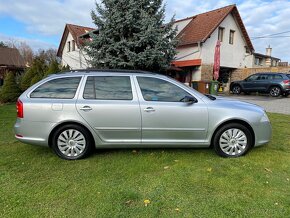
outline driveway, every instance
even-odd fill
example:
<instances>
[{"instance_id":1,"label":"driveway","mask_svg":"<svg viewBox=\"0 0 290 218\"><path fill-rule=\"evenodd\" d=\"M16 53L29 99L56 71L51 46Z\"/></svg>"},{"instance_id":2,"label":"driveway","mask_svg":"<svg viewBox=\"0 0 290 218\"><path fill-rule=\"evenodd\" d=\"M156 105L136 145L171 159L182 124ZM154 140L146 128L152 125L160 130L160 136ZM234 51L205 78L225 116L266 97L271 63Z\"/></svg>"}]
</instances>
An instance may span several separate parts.
<instances>
[{"instance_id":1,"label":"driveway","mask_svg":"<svg viewBox=\"0 0 290 218\"><path fill-rule=\"evenodd\" d=\"M286 97L288 98L282 97L276 97L278 98L267 96L269 95L254 95L256 94L248 95L233 95L232 94L224 96L227 97L235 99L242 101L249 102L263 107L268 112L278 113L285 114L289 114L290 116L290 96Z\"/></svg>"}]
</instances>

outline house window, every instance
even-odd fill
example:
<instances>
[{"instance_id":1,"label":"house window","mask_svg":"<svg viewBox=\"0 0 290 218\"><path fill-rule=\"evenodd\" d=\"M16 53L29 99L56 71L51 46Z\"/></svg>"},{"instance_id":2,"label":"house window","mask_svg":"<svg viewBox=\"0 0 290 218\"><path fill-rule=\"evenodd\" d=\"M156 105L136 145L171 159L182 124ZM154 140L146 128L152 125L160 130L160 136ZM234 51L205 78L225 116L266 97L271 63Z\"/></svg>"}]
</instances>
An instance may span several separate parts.
<instances>
[{"instance_id":1,"label":"house window","mask_svg":"<svg viewBox=\"0 0 290 218\"><path fill-rule=\"evenodd\" d=\"M255 59L255 65L260 66L262 66L262 59L257 57Z\"/></svg>"},{"instance_id":2,"label":"house window","mask_svg":"<svg viewBox=\"0 0 290 218\"><path fill-rule=\"evenodd\" d=\"M221 43L223 41L224 29L223 27L219 27L218 32L218 39Z\"/></svg>"},{"instance_id":3,"label":"house window","mask_svg":"<svg viewBox=\"0 0 290 218\"><path fill-rule=\"evenodd\" d=\"M76 41L72 40L72 51L75 51L75 42Z\"/></svg>"},{"instance_id":4,"label":"house window","mask_svg":"<svg viewBox=\"0 0 290 218\"><path fill-rule=\"evenodd\" d=\"M245 46L245 51L248 55L249 54L251 53L249 47Z\"/></svg>"},{"instance_id":5,"label":"house window","mask_svg":"<svg viewBox=\"0 0 290 218\"><path fill-rule=\"evenodd\" d=\"M234 42L234 35L235 31L234 30L230 30L229 40L229 44L233 44Z\"/></svg>"},{"instance_id":6,"label":"house window","mask_svg":"<svg viewBox=\"0 0 290 218\"><path fill-rule=\"evenodd\" d=\"M71 50L71 44L70 40L67 44L67 52L70 52Z\"/></svg>"}]
</instances>

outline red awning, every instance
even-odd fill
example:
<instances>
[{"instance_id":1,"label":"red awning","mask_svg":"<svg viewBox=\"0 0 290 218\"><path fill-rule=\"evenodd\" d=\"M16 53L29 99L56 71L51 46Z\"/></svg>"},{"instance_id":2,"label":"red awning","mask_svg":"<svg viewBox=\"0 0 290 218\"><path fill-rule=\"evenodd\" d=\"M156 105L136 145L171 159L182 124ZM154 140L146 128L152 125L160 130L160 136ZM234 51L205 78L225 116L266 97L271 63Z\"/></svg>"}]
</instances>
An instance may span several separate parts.
<instances>
[{"instance_id":1,"label":"red awning","mask_svg":"<svg viewBox=\"0 0 290 218\"><path fill-rule=\"evenodd\" d=\"M193 59L193 60L177 61L172 61L172 65L174 65L176 67L180 67L195 66L200 66L201 64L201 59Z\"/></svg>"}]
</instances>

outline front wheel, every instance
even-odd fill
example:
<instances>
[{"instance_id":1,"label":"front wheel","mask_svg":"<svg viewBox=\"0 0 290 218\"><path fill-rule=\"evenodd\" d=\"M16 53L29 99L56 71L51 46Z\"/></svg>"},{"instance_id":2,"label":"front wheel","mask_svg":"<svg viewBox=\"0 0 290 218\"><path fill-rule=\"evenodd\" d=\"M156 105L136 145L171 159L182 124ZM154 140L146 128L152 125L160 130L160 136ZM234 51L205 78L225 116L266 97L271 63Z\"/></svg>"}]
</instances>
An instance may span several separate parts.
<instances>
[{"instance_id":1,"label":"front wheel","mask_svg":"<svg viewBox=\"0 0 290 218\"><path fill-rule=\"evenodd\" d=\"M214 137L213 144L214 142L214 149L216 153L220 156L225 157L238 157L243 155L247 153L247 152L250 148L253 142L251 135L251 133L248 128L243 125L236 123L231 123L225 125L218 130Z\"/></svg>"},{"instance_id":2,"label":"front wheel","mask_svg":"<svg viewBox=\"0 0 290 218\"><path fill-rule=\"evenodd\" d=\"M75 160L83 158L89 154L93 146L92 143L93 141L89 133L86 129L81 126L80 126L73 124L68 124L70 125L65 125L56 130L56 131L53 136L52 144L52 148L56 154L60 157L64 159L71 160Z\"/></svg>"},{"instance_id":3,"label":"front wheel","mask_svg":"<svg viewBox=\"0 0 290 218\"><path fill-rule=\"evenodd\" d=\"M233 94L240 94L241 92L241 87L238 85L234 85L232 89Z\"/></svg>"}]
</instances>

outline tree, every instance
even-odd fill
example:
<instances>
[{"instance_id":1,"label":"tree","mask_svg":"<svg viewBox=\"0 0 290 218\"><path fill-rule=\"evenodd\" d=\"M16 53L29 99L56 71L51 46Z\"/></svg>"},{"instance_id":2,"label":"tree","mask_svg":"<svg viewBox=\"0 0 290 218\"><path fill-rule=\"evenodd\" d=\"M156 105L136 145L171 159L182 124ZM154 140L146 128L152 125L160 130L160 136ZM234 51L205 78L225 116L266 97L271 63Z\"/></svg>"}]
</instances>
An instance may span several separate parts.
<instances>
[{"instance_id":1,"label":"tree","mask_svg":"<svg viewBox=\"0 0 290 218\"><path fill-rule=\"evenodd\" d=\"M3 48L9 47L2 41L0 41L0 47L4 47Z\"/></svg>"},{"instance_id":2,"label":"tree","mask_svg":"<svg viewBox=\"0 0 290 218\"><path fill-rule=\"evenodd\" d=\"M33 61L31 66L25 73L22 78L21 84L20 86L23 91L27 89L29 87L42 79L44 75L48 68L44 59L40 57L36 57Z\"/></svg>"},{"instance_id":3,"label":"tree","mask_svg":"<svg viewBox=\"0 0 290 218\"><path fill-rule=\"evenodd\" d=\"M61 70L59 66L59 64L57 60L55 59L56 60L52 60L49 65L47 70L44 74L44 78L51 74L60 72Z\"/></svg>"},{"instance_id":4,"label":"tree","mask_svg":"<svg viewBox=\"0 0 290 218\"><path fill-rule=\"evenodd\" d=\"M164 24L165 8L162 4L162 0L103 0L101 4L96 3L96 11L91 12L92 19L98 30L98 34L90 34L92 41L88 41L84 49L90 58L89 62L93 67L102 68L111 68L134 69L160 71L167 68L174 57L176 53L176 49L177 41L175 40L176 30L172 28L173 22L173 17L169 23Z\"/></svg>"},{"instance_id":5,"label":"tree","mask_svg":"<svg viewBox=\"0 0 290 218\"><path fill-rule=\"evenodd\" d=\"M4 103L9 102L15 102L21 93L21 91L16 83L15 77L14 73L10 72L7 72L4 80L4 84L0 92L0 102Z\"/></svg>"},{"instance_id":6,"label":"tree","mask_svg":"<svg viewBox=\"0 0 290 218\"><path fill-rule=\"evenodd\" d=\"M32 64L33 58L34 55L32 50L30 46L26 43L24 42L20 42L18 46L17 45L17 50L18 48L19 52L23 58L25 62L26 65L27 63L29 67Z\"/></svg>"}]
</instances>

